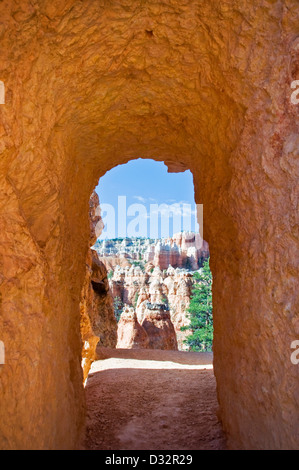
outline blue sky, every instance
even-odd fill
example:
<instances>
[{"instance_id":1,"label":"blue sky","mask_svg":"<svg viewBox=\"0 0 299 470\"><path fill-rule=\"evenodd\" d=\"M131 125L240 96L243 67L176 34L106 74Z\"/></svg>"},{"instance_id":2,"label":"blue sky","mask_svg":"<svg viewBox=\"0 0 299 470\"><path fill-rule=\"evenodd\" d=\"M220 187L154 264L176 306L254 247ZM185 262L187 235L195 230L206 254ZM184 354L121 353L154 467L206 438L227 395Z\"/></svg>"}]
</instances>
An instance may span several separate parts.
<instances>
[{"instance_id":1,"label":"blue sky","mask_svg":"<svg viewBox=\"0 0 299 470\"><path fill-rule=\"evenodd\" d=\"M186 230L199 231L195 217L195 208L193 178L190 170L182 173L168 173L164 163L146 159L137 159L116 167L104 175L99 181L96 191L99 196L105 228L100 239L130 236L140 236L156 238L171 236L175 232Z\"/></svg>"}]
</instances>

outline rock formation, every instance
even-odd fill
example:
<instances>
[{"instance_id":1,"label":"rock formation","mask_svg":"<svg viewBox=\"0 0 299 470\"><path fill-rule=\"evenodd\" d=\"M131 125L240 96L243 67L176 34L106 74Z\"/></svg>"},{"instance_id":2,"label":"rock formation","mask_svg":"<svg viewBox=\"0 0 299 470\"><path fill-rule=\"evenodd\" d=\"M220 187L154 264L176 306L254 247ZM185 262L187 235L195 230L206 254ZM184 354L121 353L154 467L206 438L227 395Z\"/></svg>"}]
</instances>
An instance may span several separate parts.
<instances>
[{"instance_id":1,"label":"rock formation","mask_svg":"<svg viewBox=\"0 0 299 470\"><path fill-rule=\"evenodd\" d=\"M131 238L97 241L95 247L102 261L113 271L113 275L109 282L111 291L114 298L118 297L124 305L136 307L138 321L142 323L145 306L145 302L158 303L166 302L170 310L170 316L176 332L178 347L181 351L186 349L184 341L189 333L188 331L181 332L181 327L188 325L187 310L190 300L192 281L192 272L198 269L209 256L209 248L207 243L201 238L199 233L187 232L181 232L168 239L157 240L149 239L131 239ZM126 261L122 268L116 261L122 259Z\"/></svg>"},{"instance_id":2,"label":"rock formation","mask_svg":"<svg viewBox=\"0 0 299 470\"><path fill-rule=\"evenodd\" d=\"M90 313L90 317L93 330L100 340L100 345L106 347L115 347L116 341L116 322L114 314L113 299L109 286L106 267L99 259L97 253L93 250L91 250L92 256L92 267L91 286L93 290L93 304Z\"/></svg>"},{"instance_id":3,"label":"rock formation","mask_svg":"<svg viewBox=\"0 0 299 470\"><path fill-rule=\"evenodd\" d=\"M149 348L152 349L173 350L177 350L178 348L175 330L171 320L169 311L166 310L164 304L151 303L147 303L146 309L145 309L141 326L147 333L149 340Z\"/></svg>"},{"instance_id":4,"label":"rock formation","mask_svg":"<svg viewBox=\"0 0 299 470\"><path fill-rule=\"evenodd\" d=\"M86 263L86 274L81 294L80 309L80 332L83 345L82 348L81 358L81 363L83 371L83 381L85 382L92 363L96 357L96 347L100 338L95 335L91 323L91 313L93 302L93 291L91 285L91 277L92 273L91 268L91 251L89 251Z\"/></svg>"},{"instance_id":5,"label":"rock formation","mask_svg":"<svg viewBox=\"0 0 299 470\"><path fill-rule=\"evenodd\" d=\"M96 357L96 348L99 341L101 346L110 347L115 347L117 338L117 326L114 314L113 299L109 287L106 267L99 259L96 251L89 249L86 261L86 274L81 294L80 311L80 329L83 346L82 351L82 357L83 379L85 382L92 363ZM90 201L89 217L90 221L90 245L94 244L98 236L100 236L103 226L99 205L99 200L97 194L93 191Z\"/></svg>"},{"instance_id":6,"label":"rock formation","mask_svg":"<svg viewBox=\"0 0 299 470\"><path fill-rule=\"evenodd\" d=\"M117 340L117 348L134 349L143 349L149 348L149 338L147 332L138 322L136 313L132 307L126 307L123 311L121 315L120 319L118 323Z\"/></svg>"},{"instance_id":7,"label":"rock formation","mask_svg":"<svg viewBox=\"0 0 299 470\"><path fill-rule=\"evenodd\" d=\"M152 304L146 300L146 305L142 316L142 320L138 320L136 312L133 307L125 307L121 315L118 325L118 335L117 348L123 348L134 349L132 348L147 349L177 350L178 348L175 330L171 320L169 311L166 309L164 304Z\"/></svg>"},{"instance_id":8,"label":"rock formation","mask_svg":"<svg viewBox=\"0 0 299 470\"><path fill-rule=\"evenodd\" d=\"M164 239L133 239L129 238L121 239L97 241L94 247L102 260L108 269L114 269L117 265L124 267L129 266L128 259L137 261L136 263L151 264L158 267L163 270L170 266L190 269L195 270L202 266L203 260L209 257L209 250L208 243L202 239L199 233L189 232L181 232L176 234L172 238Z\"/></svg>"},{"instance_id":9,"label":"rock formation","mask_svg":"<svg viewBox=\"0 0 299 470\"><path fill-rule=\"evenodd\" d=\"M190 302L192 288L193 282L192 273L182 270L169 267L166 273L166 275L163 281L164 290L170 310L171 319L176 331L178 345L180 350L185 350L186 348L184 341L190 332L187 330L182 332L180 328L189 324L187 312Z\"/></svg>"},{"instance_id":10,"label":"rock formation","mask_svg":"<svg viewBox=\"0 0 299 470\"><path fill-rule=\"evenodd\" d=\"M0 3L0 79L5 83L5 104L0 104L0 272L1 292L0 339L5 345L5 365L1 366L0 395L0 449L72 449L76 447L85 416L81 361L80 304L89 239L88 200L97 180L111 169L139 156L164 161L170 172L191 170L194 180L195 202L204 206L204 237L209 243L213 276L214 362L220 415L232 449L298 449L298 367L290 361L290 345L299 335L298 310L298 181L299 107L291 98L299 76L298 59L298 0L187 0L98 2L74 0L6 0Z\"/></svg>"},{"instance_id":11,"label":"rock formation","mask_svg":"<svg viewBox=\"0 0 299 470\"><path fill-rule=\"evenodd\" d=\"M135 267L134 266L123 268L117 266L112 276L109 280L110 289L114 298L118 297L123 304L135 308L137 316L138 322L142 324L148 304L162 304L169 308L169 314L176 333L178 346L179 350L185 350L186 346L183 341L189 333L188 331L181 332L181 327L189 324L187 309L189 305L193 280L193 276L192 272L184 269L170 267L166 270L162 271L159 267L153 267L147 271L142 270L139 266Z\"/></svg>"}]
</instances>

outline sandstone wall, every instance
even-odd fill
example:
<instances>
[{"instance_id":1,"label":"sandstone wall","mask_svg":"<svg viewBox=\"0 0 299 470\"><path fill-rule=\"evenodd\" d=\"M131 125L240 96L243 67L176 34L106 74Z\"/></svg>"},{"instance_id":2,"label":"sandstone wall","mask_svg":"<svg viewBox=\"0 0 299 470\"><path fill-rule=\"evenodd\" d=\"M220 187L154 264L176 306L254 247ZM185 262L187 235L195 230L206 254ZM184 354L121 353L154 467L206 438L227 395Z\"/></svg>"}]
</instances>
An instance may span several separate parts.
<instances>
[{"instance_id":1,"label":"sandstone wall","mask_svg":"<svg viewBox=\"0 0 299 470\"><path fill-rule=\"evenodd\" d=\"M96 345L112 348L116 347L117 337L117 324L114 313L113 298L109 288L107 276L107 271L104 265L99 259L97 253L93 250L89 250L86 262L86 276L81 294L80 311L80 328L82 341L83 345L82 354L83 380L86 380L91 364L96 358Z\"/></svg>"},{"instance_id":2,"label":"sandstone wall","mask_svg":"<svg viewBox=\"0 0 299 470\"><path fill-rule=\"evenodd\" d=\"M113 348L116 346L117 338L117 324L114 313L113 298L109 286L106 267L99 259L97 252L93 249L89 249L86 261L86 272L83 287L81 292L80 309L80 330L82 342L82 359L81 363L83 370L83 381L85 382L92 363L96 358L96 349L97 345ZM88 245L92 246L101 234L104 226L99 205L99 199L97 194L94 190L89 201L90 240Z\"/></svg>"},{"instance_id":3,"label":"sandstone wall","mask_svg":"<svg viewBox=\"0 0 299 470\"><path fill-rule=\"evenodd\" d=\"M99 337L101 346L113 348L116 344L117 323L114 314L113 298L109 287L109 283L107 277L107 271L103 263L99 259L97 253L93 250L91 250L92 256L92 268L91 287L93 291L93 303L90 315L92 326L95 333Z\"/></svg>"},{"instance_id":4,"label":"sandstone wall","mask_svg":"<svg viewBox=\"0 0 299 470\"><path fill-rule=\"evenodd\" d=\"M194 177L196 203L204 203L204 238L209 243L213 276L214 322L215 329L214 360L221 417L231 448L298 448L298 367L290 362L290 343L299 336L298 310L298 107L290 102L291 82L298 79L298 0L172 1L118 2L102 3L93 1L7 0L0 3L0 78L5 84L5 104L0 106L0 188L1 340L5 342L6 364L0 369L0 448L75 448L84 419L84 396L82 382L79 296L84 282L89 235L88 204L90 195L100 176L116 165L140 156L165 161L170 171L191 170Z\"/></svg>"}]
</instances>

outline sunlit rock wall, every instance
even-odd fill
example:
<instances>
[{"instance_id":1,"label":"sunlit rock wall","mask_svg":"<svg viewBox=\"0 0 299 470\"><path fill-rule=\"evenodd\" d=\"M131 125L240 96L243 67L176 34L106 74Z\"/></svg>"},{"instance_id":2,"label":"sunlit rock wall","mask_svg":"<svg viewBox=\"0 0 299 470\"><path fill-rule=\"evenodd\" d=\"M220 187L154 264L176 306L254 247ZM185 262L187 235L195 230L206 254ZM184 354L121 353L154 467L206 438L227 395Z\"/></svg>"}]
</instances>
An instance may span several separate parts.
<instances>
[{"instance_id":1,"label":"sunlit rock wall","mask_svg":"<svg viewBox=\"0 0 299 470\"><path fill-rule=\"evenodd\" d=\"M0 104L0 186L1 340L5 343L6 363L0 370L0 448L75 448L84 422L84 396L82 382L79 296L84 282L89 236L89 197L100 176L113 167L138 156L166 162L170 171L191 170L194 177L195 201L204 205L204 238L209 244L213 277L214 321L215 328L214 361L221 417L231 448L298 448L298 367L290 362L290 342L298 338L298 105L291 101L291 84L298 79L298 0L180 1L111 2L34 0L6 0L0 3L0 79L5 85L5 104Z\"/></svg>"}]
</instances>

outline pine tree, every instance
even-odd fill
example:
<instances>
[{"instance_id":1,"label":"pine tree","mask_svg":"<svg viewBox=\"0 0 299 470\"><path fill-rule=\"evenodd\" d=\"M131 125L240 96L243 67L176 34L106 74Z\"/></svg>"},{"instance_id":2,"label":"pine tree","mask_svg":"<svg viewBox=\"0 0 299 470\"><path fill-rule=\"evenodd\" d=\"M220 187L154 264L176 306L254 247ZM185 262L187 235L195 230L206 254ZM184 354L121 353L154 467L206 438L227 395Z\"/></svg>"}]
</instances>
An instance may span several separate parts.
<instances>
[{"instance_id":1,"label":"pine tree","mask_svg":"<svg viewBox=\"0 0 299 470\"><path fill-rule=\"evenodd\" d=\"M191 330L191 334L184 341L192 351L212 351L213 335L212 299L212 275L209 266L209 259L204 262L201 272L196 272L193 277L196 282L193 287L189 307L187 310L190 321L189 325L181 328L182 331Z\"/></svg>"},{"instance_id":2,"label":"pine tree","mask_svg":"<svg viewBox=\"0 0 299 470\"><path fill-rule=\"evenodd\" d=\"M114 299L113 304L114 302L114 314L116 318L117 322L119 321L122 311L124 307L124 305L120 297L116 296Z\"/></svg>"}]
</instances>

